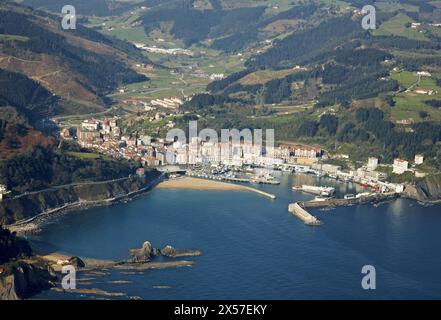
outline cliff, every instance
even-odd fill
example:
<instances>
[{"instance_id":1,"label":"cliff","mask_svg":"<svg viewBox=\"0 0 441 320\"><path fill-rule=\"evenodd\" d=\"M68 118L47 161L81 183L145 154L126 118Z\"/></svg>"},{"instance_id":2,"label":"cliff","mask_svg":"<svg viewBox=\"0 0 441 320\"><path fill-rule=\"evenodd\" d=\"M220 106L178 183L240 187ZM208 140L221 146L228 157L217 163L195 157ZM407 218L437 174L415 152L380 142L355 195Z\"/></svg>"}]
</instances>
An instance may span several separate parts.
<instances>
[{"instance_id":1,"label":"cliff","mask_svg":"<svg viewBox=\"0 0 441 320\"><path fill-rule=\"evenodd\" d=\"M429 176L414 185L406 185L404 195L409 198L414 199L418 201L425 202L432 202L441 201L441 175L437 175Z\"/></svg>"},{"instance_id":2,"label":"cliff","mask_svg":"<svg viewBox=\"0 0 441 320\"><path fill-rule=\"evenodd\" d=\"M0 276L0 300L16 300L28 298L44 290L51 288L57 280L57 277L54 272L46 263L39 261L28 262L22 261L12 262L4 265L1 267L7 269Z\"/></svg>"},{"instance_id":3,"label":"cliff","mask_svg":"<svg viewBox=\"0 0 441 320\"><path fill-rule=\"evenodd\" d=\"M86 184L47 190L36 193L29 193L17 198L6 198L0 204L0 224L12 224L18 221L29 219L45 212L49 212L70 204L78 204L98 203L101 201L111 200L115 198L119 199L134 193L139 192L148 187L151 182L159 176L159 173L151 176L149 181L135 176L122 180L92 184Z\"/></svg>"}]
</instances>

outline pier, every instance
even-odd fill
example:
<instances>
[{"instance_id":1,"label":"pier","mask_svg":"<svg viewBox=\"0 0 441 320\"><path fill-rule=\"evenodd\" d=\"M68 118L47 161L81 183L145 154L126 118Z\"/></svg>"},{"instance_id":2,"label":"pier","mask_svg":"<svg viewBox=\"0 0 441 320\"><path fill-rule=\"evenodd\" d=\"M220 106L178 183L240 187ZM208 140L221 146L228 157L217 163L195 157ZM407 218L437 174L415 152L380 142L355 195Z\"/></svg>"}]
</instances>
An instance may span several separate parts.
<instances>
[{"instance_id":1,"label":"pier","mask_svg":"<svg viewBox=\"0 0 441 320\"><path fill-rule=\"evenodd\" d=\"M307 225L313 226L317 226L322 224L322 222L314 216L309 213L306 209L309 208L321 208L342 206L355 205L365 204L370 203L377 203L398 198L399 194L393 192L389 193L374 193L367 195L351 199L340 199L330 198L323 200L318 201L314 200L306 202L297 202L289 205L288 211L294 215L304 222Z\"/></svg>"},{"instance_id":2,"label":"pier","mask_svg":"<svg viewBox=\"0 0 441 320\"><path fill-rule=\"evenodd\" d=\"M249 178L244 178L226 175L217 175L205 173L200 173L187 171L185 175L192 177L207 179L219 181L223 181L239 183L263 184L275 185L279 185L280 181L263 177Z\"/></svg>"},{"instance_id":3,"label":"pier","mask_svg":"<svg viewBox=\"0 0 441 320\"><path fill-rule=\"evenodd\" d=\"M371 203L377 203L382 201L391 200L399 197L399 194L393 192L389 193L374 193L367 195L351 199L341 199L331 198L319 201L314 200L306 202L300 202L299 205L303 208L320 208L333 207L353 205L357 205Z\"/></svg>"},{"instance_id":4,"label":"pier","mask_svg":"<svg viewBox=\"0 0 441 320\"><path fill-rule=\"evenodd\" d=\"M249 190L256 193L268 198L272 200L275 200L277 197L274 195L257 189L253 188L245 187Z\"/></svg>"},{"instance_id":5,"label":"pier","mask_svg":"<svg viewBox=\"0 0 441 320\"><path fill-rule=\"evenodd\" d=\"M306 225L311 226L318 226L322 224L322 222L314 216L312 215L303 208L296 202L297 203L290 204L288 209L293 215L297 217L305 223Z\"/></svg>"}]
</instances>

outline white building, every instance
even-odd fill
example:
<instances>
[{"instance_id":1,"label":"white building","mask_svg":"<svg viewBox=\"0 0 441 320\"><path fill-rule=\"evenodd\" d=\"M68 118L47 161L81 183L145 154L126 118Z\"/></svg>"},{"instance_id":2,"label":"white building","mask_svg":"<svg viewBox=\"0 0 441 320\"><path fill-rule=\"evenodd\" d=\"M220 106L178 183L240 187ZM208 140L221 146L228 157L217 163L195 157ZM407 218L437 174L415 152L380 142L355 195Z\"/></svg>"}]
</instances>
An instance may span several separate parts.
<instances>
[{"instance_id":1,"label":"white building","mask_svg":"<svg viewBox=\"0 0 441 320\"><path fill-rule=\"evenodd\" d=\"M210 80L221 80L225 78L225 76L222 72L221 74L211 74L210 76Z\"/></svg>"},{"instance_id":2,"label":"white building","mask_svg":"<svg viewBox=\"0 0 441 320\"><path fill-rule=\"evenodd\" d=\"M396 159L394 160L393 169L393 173L398 174L402 174L408 171L409 165L408 161L400 159Z\"/></svg>"},{"instance_id":3,"label":"white building","mask_svg":"<svg viewBox=\"0 0 441 320\"><path fill-rule=\"evenodd\" d=\"M432 76L431 73L430 73L426 71L420 71L416 73L418 74L417 75L421 76L430 77Z\"/></svg>"},{"instance_id":4,"label":"white building","mask_svg":"<svg viewBox=\"0 0 441 320\"><path fill-rule=\"evenodd\" d=\"M82 129L87 130L94 131L99 129L99 121L91 120L86 120L81 123L81 125Z\"/></svg>"},{"instance_id":5,"label":"white building","mask_svg":"<svg viewBox=\"0 0 441 320\"><path fill-rule=\"evenodd\" d=\"M3 199L3 196L7 194L8 193L10 192L7 191L7 187L5 185L1 185L0 183L0 203Z\"/></svg>"},{"instance_id":6,"label":"white building","mask_svg":"<svg viewBox=\"0 0 441 320\"><path fill-rule=\"evenodd\" d=\"M378 158L373 157L369 157L368 160L368 162L367 167L368 171L375 171L377 169L378 165Z\"/></svg>"},{"instance_id":7,"label":"white building","mask_svg":"<svg viewBox=\"0 0 441 320\"><path fill-rule=\"evenodd\" d=\"M416 165L420 165L423 164L424 160L424 156L420 154L416 154L418 155L415 155L415 163Z\"/></svg>"},{"instance_id":8,"label":"white building","mask_svg":"<svg viewBox=\"0 0 441 320\"><path fill-rule=\"evenodd\" d=\"M334 165L330 164L313 164L311 167L312 169L322 171L328 174L337 174L342 169L341 166Z\"/></svg>"}]
</instances>

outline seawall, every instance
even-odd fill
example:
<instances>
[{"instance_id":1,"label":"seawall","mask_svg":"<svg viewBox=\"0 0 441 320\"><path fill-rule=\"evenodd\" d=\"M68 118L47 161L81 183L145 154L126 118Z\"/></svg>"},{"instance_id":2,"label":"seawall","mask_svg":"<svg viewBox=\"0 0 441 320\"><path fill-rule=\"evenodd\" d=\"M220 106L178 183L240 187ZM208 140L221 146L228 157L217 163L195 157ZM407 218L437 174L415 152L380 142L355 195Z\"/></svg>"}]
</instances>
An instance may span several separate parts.
<instances>
[{"instance_id":1,"label":"seawall","mask_svg":"<svg viewBox=\"0 0 441 320\"><path fill-rule=\"evenodd\" d=\"M396 193L386 193L382 194L376 193L368 196L362 196L358 198L352 199L335 199L333 198L321 201L315 201L301 202L299 203L302 208L314 208L335 207L341 206L356 205L370 203L374 203L396 198L400 195Z\"/></svg>"},{"instance_id":2,"label":"seawall","mask_svg":"<svg viewBox=\"0 0 441 320\"><path fill-rule=\"evenodd\" d=\"M314 216L312 215L300 206L299 203L292 203L294 204L290 204L288 209L293 215L297 217L307 225L312 226L317 226L322 224L322 222Z\"/></svg>"}]
</instances>

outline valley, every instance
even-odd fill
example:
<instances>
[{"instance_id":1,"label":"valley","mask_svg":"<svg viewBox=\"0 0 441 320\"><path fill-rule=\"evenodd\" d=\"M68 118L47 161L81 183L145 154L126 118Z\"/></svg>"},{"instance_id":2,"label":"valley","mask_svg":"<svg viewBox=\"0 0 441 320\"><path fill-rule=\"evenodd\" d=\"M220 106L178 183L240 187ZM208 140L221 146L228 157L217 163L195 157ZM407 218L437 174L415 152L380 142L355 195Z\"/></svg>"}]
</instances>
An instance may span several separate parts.
<instances>
[{"instance_id":1,"label":"valley","mask_svg":"<svg viewBox=\"0 0 441 320\"><path fill-rule=\"evenodd\" d=\"M186 128L188 120L196 118L202 128L209 127L219 130L226 127L251 128L276 128L276 141L319 146L326 150L331 162L342 162L340 154L350 155L344 166L355 167L374 154L386 163L398 157L411 159L417 153L423 153L427 160L422 170L431 176L439 167L441 68L439 60L441 41L437 24L441 6L437 1L418 3L410 0L400 2L380 1L375 3L378 13L378 28L370 33L360 28L361 4L357 1L239 1L127 1L121 2L101 1L99 6L88 7L82 0L72 2L77 6L81 27L74 32L64 32L56 29L57 5L48 1L26 0L21 3L52 12L49 17L37 14L38 30L51 42L60 46L61 51L41 50L33 38L35 32L30 28L17 32L4 22L0 66L4 70L19 72L45 90L53 94L53 106L38 117L49 118L62 130L75 130L86 120L118 117L123 135L129 136L149 136L153 139L162 139L169 128ZM33 15L30 10L15 6L6 21ZM75 69L78 62L65 55L70 49L90 67ZM361 115L372 109L375 116L372 120ZM22 125L33 125L35 119L21 119ZM112 64L117 69L95 68ZM24 55L24 48L31 48L31 54ZM36 23L27 17L30 27ZM19 111L29 118L29 112Z\"/></svg>"},{"instance_id":2,"label":"valley","mask_svg":"<svg viewBox=\"0 0 441 320\"><path fill-rule=\"evenodd\" d=\"M71 0L77 22L75 29L62 29L61 3L57 0L3 0L0 7L0 298L84 298L96 299L203 298L367 298L363 291L355 291L361 264L376 263L383 282L376 298L439 297L440 283L435 280L441 261L434 253L439 235L439 203L441 199L441 0L431 0ZM49 289L58 280L59 270L65 264L75 264L82 276L79 290ZM211 136L195 137L189 132L196 123L196 133L237 129L240 137L219 143ZM116 261L99 271L87 270L78 256ZM377 28L369 30L362 28L363 6L374 5ZM120 265L133 243L145 245L134 251L147 264ZM244 138L248 130L264 129L265 139L257 147ZM204 255L193 261L191 252L178 251L163 241L204 250ZM33 245L41 244L51 252L42 256L13 232L28 233ZM162 261L168 256L151 247L146 235L172 256L189 256L189 261ZM180 270L153 270L167 266L186 266ZM149 255L164 255L151 264ZM270 129L274 129L275 145L271 141ZM322 272L335 269L338 276ZM179 140L182 130L186 141Z\"/></svg>"}]
</instances>

